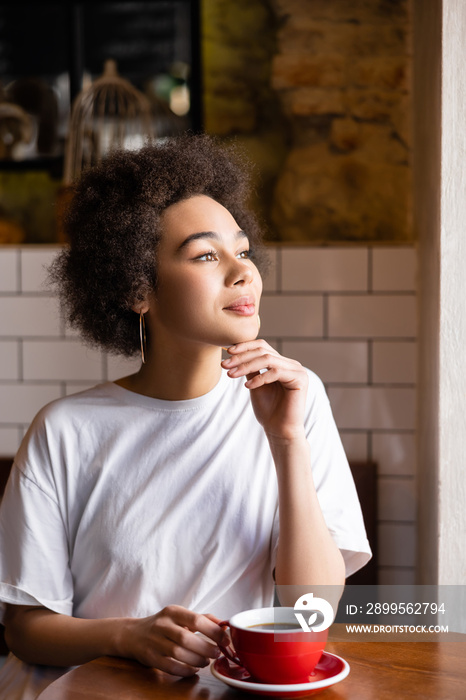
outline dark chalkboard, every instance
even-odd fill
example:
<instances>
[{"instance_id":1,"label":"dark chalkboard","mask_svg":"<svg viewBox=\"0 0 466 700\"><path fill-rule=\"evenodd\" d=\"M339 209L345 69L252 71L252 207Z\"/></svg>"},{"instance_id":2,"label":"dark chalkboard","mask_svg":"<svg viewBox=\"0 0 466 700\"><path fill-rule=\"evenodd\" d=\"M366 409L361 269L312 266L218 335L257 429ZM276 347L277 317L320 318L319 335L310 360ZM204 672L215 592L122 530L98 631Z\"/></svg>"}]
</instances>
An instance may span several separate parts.
<instances>
[{"instance_id":1,"label":"dark chalkboard","mask_svg":"<svg viewBox=\"0 0 466 700\"><path fill-rule=\"evenodd\" d=\"M110 2L99 0L88 2L55 2L33 3L20 0L4 2L0 1L0 86L4 89L3 98L19 105L38 120L40 132L36 152L21 157L36 166L35 160L46 155L48 169L54 157L61 158L67 131L70 104L82 87L84 76L93 80L102 74L106 58L115 59L120 75L151 97L157 117L156 133L161 137L187 129L202 130L202 104L200 48L200 0L145 0ZM186 86L188 90L187 112L177 111L170 99L171 91L178 86ZM2 160L2 168L22 168L20 160ZM42 128L45 112L50 125L50 147L44 140L48 133ZM177 114L171 113L168 103Z\"/></svg>"},{"instance_id":2,"label":"dark chalkboard","mask_svg":"<svg viewBox=\"0 0 466 700\"><path fill-rule=\"evenodd\" d=\"M174 64L181 63L189 66L190 80L195 83L199 76L193 74L193 69L198 63L198 37L192 35L198 31L197 20L192 18L198 4L189 0L152 0L129 2L105 2L92 2L71 3L63 2L30 3L20 2L0 2L0 81L4 85L20 77L39 76L51 83L57 75L69 71L79 52L80 67L94 78L102 73L105 58L116 59L120 74L138 87L142 87L145 81L160 74L169 73ZM79 21L78 35L75 25Z\"/></svg>"},{"instance_id":3,"label":"dark chalkboard","mask_svg":"<svg viewBox=\"0 0 466 700\"><path fill-rule=\"evenodd\" d=\"M112 58L116 60L121 74L138 86L146 79L161 73L168 73L175 62L191 63L191 43L189 17L189 3L183 0L173 1L161 0L157 2L110 2L83 5L84 29L84 56L85 68L93 75L101 73L105 58Z\"/></svg>"}]
</instances>

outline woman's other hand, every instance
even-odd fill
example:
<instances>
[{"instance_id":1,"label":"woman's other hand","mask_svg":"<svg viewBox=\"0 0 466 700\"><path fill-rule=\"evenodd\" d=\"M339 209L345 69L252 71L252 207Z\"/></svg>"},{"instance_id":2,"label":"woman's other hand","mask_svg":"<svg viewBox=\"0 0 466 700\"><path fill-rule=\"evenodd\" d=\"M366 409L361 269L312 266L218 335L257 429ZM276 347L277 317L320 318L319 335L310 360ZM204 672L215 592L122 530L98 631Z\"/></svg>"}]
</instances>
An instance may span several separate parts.
<instances>
[{"instance_id":1,"label":"woman's other hand","mask_svg":"<svg viewBox=\"0 0 466 700\"><path fill-rule=\"evenodd\" d=\"M219 655L217 644L228 644L230 640L227 633L218 625L219 619L211 615L198 614L180 606L171 605L154 615L143 618L116 618L84 619L56 613L44 607L7 605L5 617L6 641L11 651L20 659L31 664L61 666L65 667L83 664L101 656L114 656L134 659L145 665L179 676L191 676Z\"/></svg>"},{"instance_id":2,"label":"woman's other hand","mask_svg":"<svg viewBox=\"0 0 466 700\"><path fill-rule=\"evenodd\" d=\"M208 665L212 659L218 658L220 652L217 644L227 645L229 641L228 635L217 623L221 621L212 615L199 614L177 605L170 605L155 615L140 619L126 620L126 631L121 655L134 659L147 666L159 669L170 674L187 677L196 673L200 668Z\"/></svg>"}]
</instances>

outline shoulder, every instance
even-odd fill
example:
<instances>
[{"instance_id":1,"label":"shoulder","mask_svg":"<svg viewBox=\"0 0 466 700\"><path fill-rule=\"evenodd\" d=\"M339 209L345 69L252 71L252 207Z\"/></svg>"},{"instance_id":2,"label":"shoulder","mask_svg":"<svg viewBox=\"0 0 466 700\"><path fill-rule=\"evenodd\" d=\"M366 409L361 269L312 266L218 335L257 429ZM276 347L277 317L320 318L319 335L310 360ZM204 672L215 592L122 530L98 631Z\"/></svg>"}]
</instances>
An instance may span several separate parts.
<instances>
[{"instance_id":1,"label":"shoulder","mask_svg":"<svg viewBox=\"0 0 466 700\"><path fill-rule=\"evenodd\" d=\"M63 446L73 433L78 434L83 426L93 420L95 416L94 408L101 406L110 406L113 401L110 388L106 383L78 393L52 401L41 408L32 421L16 455L15 462L23 471L33 460L45 464L55 455L61 451Z\"/></svg>"},{"instance_id":2,"label":"shoulder","mask_svg":"<svg viewBox=\"0 0 466 700\"><path fill-rule=\"evenodd\" d=\"M111 389L111 383L97 385L89 389L57 399L43 406L36 415L31 424L30 430L36 430L40 428L45 428L49 425L59 426L69 420L75 418L89 416L89 411L100 406L111 406L115 401Z\"/></svg>"},{"instance_id":3,"label":"shoulder","mask_svg":"<svg viewBox=\"0 0 466 700\"><path fill-rule=\"evenodd\" d=\"M309 382L307 392L306 411L307 417L313 415L317 418L322 413L327 414L330 410L330 404L326 390L322 380L318 375L308 368L305 367Z\"/></svg>"},{"instance_id":4,"label":"shoulder","mask_svg":"<svg viewBox=\"0 0 466 700\"><path fill-rule=\"evenodd\" d=\"M305 367L306 372L308 376L309 384L309 392L311 396L327 397L325 388L323 382L319 376L309 368Z\"/></svg>"}]
</instances>

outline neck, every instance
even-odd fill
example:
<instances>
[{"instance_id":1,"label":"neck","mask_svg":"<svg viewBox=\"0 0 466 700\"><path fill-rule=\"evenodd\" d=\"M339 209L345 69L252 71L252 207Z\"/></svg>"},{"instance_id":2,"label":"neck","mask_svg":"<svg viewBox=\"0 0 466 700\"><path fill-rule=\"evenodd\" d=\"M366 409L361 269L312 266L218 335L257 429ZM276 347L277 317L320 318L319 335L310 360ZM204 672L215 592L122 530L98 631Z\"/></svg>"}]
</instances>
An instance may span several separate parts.
<instances>
[{"instance_id":1,"label":"neck","mask_svg":"<svg viewBox=\"0 0 466 700\"><path fill-rule=\"evenodd\" d=\"M209 392L215 387L221 377L221 348L213 346L202 346L168 347L166 343L161 343L152 349L146 358L146 363L141 365L139 372L117 381L116 383L129 390L154 398L176 401L196 398Z\"/></svg>"}]
</instances>

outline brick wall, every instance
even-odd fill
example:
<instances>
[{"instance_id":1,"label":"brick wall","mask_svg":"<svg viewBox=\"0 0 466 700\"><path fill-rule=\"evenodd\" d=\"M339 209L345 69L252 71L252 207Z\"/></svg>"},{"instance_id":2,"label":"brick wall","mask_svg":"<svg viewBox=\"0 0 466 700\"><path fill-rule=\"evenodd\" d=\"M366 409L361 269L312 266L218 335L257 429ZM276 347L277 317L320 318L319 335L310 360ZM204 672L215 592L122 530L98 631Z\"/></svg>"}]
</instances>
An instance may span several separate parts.
<instances>
[{"instance_id":1,"label":"brick wall","mask_svg":"<svg viewBox=\"0 0 466 700\"><path fill-rule=\"evenodd\" d=\"M415 240L412 215L412 37L411 0L229 0L202 0L203 96L205 131L240 142L255 165L257 197L253 203L268 225L268 235L273 241L321 244L348 241L407 244Z\"/></svg>"},{"instance_id":2,"label":"brick wall","mask_svg":"<svg viewBox=\"0 0 466 700\"><path fill-rule=\"evenodd\" d=\"M315 248L282 245L270 248L274 267L265 282L261 311L262 333L281 353L294 357L318 373L325 383L346 451L351 460L374 460L378 463L379 533L379 578L381 583L409 583L414 582L416 509L415 465L416 461L415 429L417 312L416 307L416 250L410 247L373 248L369 247ZM43 286L44 268L57 251L53 246L0 248L0 455L13 455L29 423L41 406L54 399L103 381L135 371L139 361L121 360L85 347L60 319L57 301Z\"/></svg>"}]
</instances>

